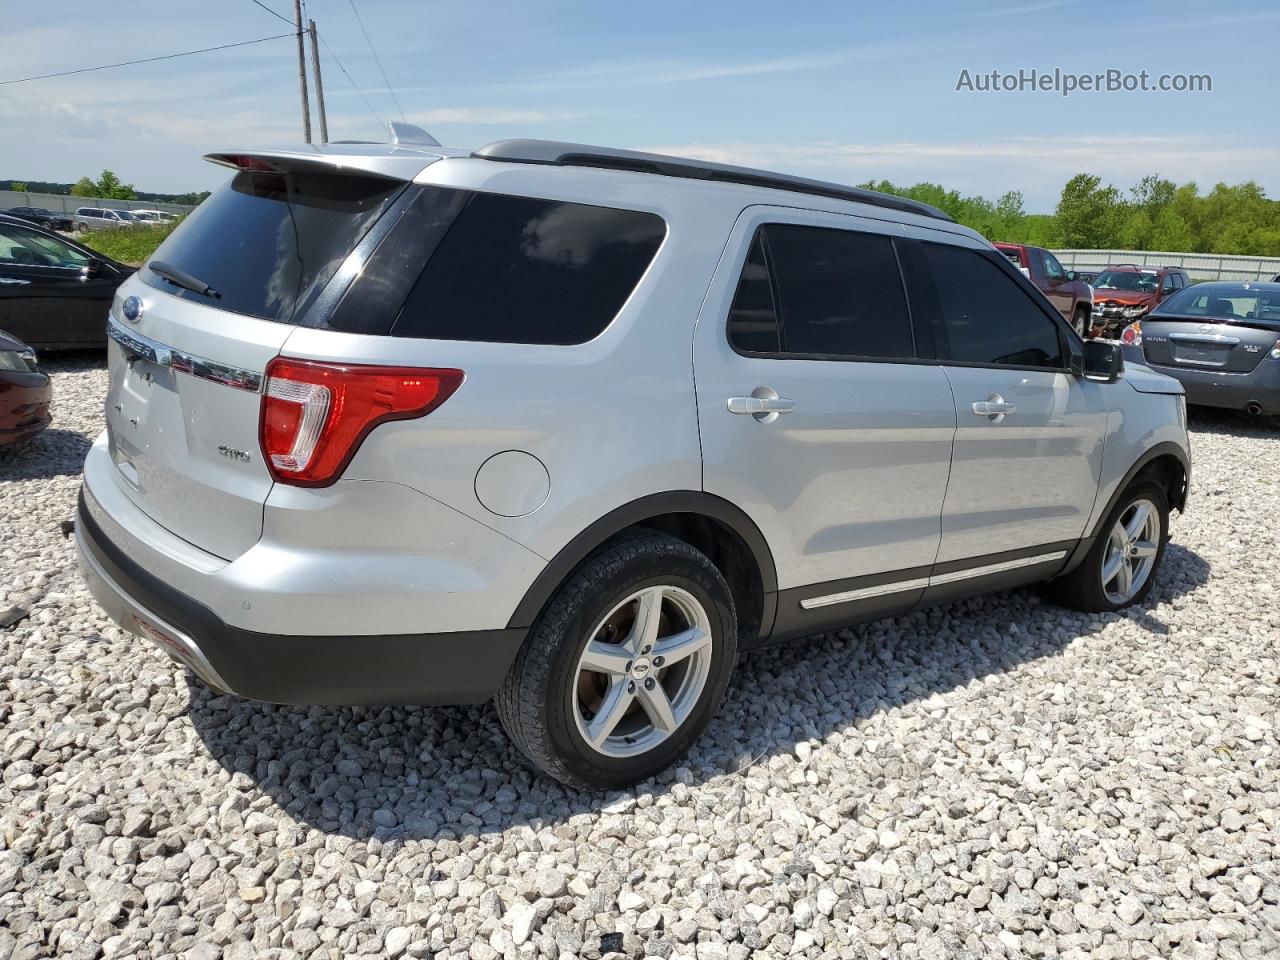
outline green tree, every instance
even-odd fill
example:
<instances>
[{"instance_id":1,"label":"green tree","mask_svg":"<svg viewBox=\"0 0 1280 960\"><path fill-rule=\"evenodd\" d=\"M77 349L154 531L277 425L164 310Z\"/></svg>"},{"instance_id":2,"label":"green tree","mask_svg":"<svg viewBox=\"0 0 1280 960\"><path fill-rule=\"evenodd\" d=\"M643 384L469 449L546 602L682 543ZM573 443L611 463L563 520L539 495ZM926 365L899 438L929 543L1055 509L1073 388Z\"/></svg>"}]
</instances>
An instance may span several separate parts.
<instances>
[{"instance_id":1,"label":"green tree","mask_svg":"<svg viewBox=\"0 0 1280 960\"><path fill-rule=\"evenodd\" d=\"M14 181L11 183L10 190L17 192L28 192L28 187L25 182Z\"/></svg>"},{"instance_id":2,"label":"green tree","mask_svg":"<svg viewBox=\"0 0 1280 960\"><path fill-rule=\"evenodd\" d=\"M97 185L89 177L82 177L71 187L71 195L83 197L95 197L99 196Z\"/></svg>"},{"instance_id":3,"label":"green tree","mask_svg":"<svg viewBox=\"0 0 1280 960\"><path fill-rule=\"evenodd\" d=\"M122 200L132 200L136 198L136 193L132 184L124 184L114 172L109 170L104 170L96 182L99 197Z\"/></svg>"},{"instance_id":4,"label":"green tree","mask_svg":"<svg viewBox=\"0 0 1280 960\"><path fill-rule=\"evenodd\" d=\"M1064 187L1056 211L1056 215L1065 246L1074 249L1102 249L1112 245L1122 210L1119 192L1112 186L1102 187L1100 177L1082 173L1071 178Z\"/></svg>"}]
</instances>

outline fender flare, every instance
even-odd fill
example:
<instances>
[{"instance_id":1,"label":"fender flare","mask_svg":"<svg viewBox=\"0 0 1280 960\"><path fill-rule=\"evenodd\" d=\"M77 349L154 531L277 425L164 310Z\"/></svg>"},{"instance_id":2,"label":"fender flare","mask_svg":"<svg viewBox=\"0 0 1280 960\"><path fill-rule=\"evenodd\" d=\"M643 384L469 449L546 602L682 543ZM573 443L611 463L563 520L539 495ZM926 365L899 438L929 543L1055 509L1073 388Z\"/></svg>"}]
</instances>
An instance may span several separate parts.
<instances>
[{"instance_id":1,"label":"fender flare","mask_svg":"<svg viewBox=\"0 0 1280 960\"><path fill-rule=\"evenodd\" d=\"M668 491L646 496L618 507L589 525L560 550L535 579L509 619L508 628L529 628L556 590L571 572L598 547L619 532L653 518L674 513L698 514L718 521L733 530L745 543L753 556L760 574L762 589L766 600L777 592L777 574L771 551L764 536L747 514L727 500L702 491Z\"/></svg>"},{"instance_id":2,"label":"fender flare","mask_svg":"<svg viewBox=\"0 0 1280 960\"><path fill-rule=\"evenodd\" d=\"M1191 479L1191 465L1186 449L1172 441L1163 441L1147 449L1132 465L1114 491L1093 527L1078 544L1059 575L1065 574L1076 568L1088 553L1100 532L1103 525L1135 478L1155 460L1165 456L1173 456L1181 465L1184 475L1184 484L1181 496L1174 496L1171 506L1184 510Z\"/></svg>"}]
</instances>

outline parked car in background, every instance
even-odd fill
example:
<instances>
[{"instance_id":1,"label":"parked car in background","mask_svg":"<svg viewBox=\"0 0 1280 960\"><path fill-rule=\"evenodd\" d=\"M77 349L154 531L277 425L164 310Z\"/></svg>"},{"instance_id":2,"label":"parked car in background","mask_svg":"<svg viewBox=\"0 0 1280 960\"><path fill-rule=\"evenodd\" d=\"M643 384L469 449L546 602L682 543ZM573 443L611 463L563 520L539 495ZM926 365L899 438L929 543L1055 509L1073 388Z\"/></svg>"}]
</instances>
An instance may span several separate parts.
<instances>
[{"instance_id":1,"label":"parked car in background","mask_svg":"<svg viewBox=\"0 0 1280 960\"><path fill-rule=\"evenodd\" d=\"M74 228L76 232L84 232L98 229L127 227L134 226L139 222L131 211L89 207L81 207L76 210L73 216Z\"/></svg>"},{"instance_id":2,"label":"parked car in background","mask_svg":"<svg viewBox=\"0 0 1280 960\"><path fill-rule=\"evenodd\" d=\"M13 217L0 215L0 327L41 349L104 346L106 318L115 290L134 270L67 238Z\"/></svg>"},{"instance_id":3,"label":"parked car in background","mask_svg":"<svg viewBox=\"0 0 1280 960\"><path fill-rule=\"evenodd\" d=\"M1046 249L1028 245L997 242L993 245L1016 266L1049 300L1082 337L1087 336L1092 309L1090 285L1078 278L1074 272L1065 270L1055 256Z\"/></svg>"},{"instance_id":4,"label":"parked car in background","mask_svg":"<svg viewBox=\"0 0 1280 960\"><path fill-rule=\"evenodd\" d=\"M713 717L742 649L1040 580L1073 607L1110 612L1142 601L1153 586L1169 534L1169 510L1182 508L1190 467L1180 384L1140 366L1124 372L1118 345L1080 339L1056 309L980 236L926 205L857 188L672 157L549 141L506 140L475 151L441 148L422 133L417 146L345 144L211 155L236 173L177 228L119 293L111 311L106 429L88 453L76 530L82 572L99 603L124 629L155 643L214 687L257 699L296 703L495 703L514 744L542 771L576 787L615 788L650 777L683 756Z\"/></svg>"},{"instance_id":5,"label":"parked car in background","mask_svg":"<svg viewBox=\"0 0 1280 960\"><path fill-rule=\"evenodd\" d=\"M1127 326L1120 337L1127 355L1183 382L1189 403L1241 410L1256 414L1280 414L1280 282L1208 282L1175 293L1158 305L1145 319Z\"/></svg>"},{"instance_id":6,"label":"parked car in background","mask_svg":"<svg viewBox=\"0 0 1280 960\"><path fill-rule=\"evenodd\" d=\"M71 231L73 227L73 219L65 213L55 213L44 208L34 207L14 207L0 212L32 223L47 230Z\"/></svg>"},{"instance_id":7,"label":"parked car in background","mask_svg":"<svg viewBox=\"0 0 1280 960\"><path fill-rule=\"evenodd\" d=\"M51 424L50 406L52 397L52 388L49 376L39 370L35 351L27 344L0 329L0 447L31 439Z\"/></svg>"},{"instance_id":8,"label":"parked car in background","mask_svg":"<svg viewBox=\"0 0 1280 960\"><path fill-rule=\"evenodd\" d=\"M171 223L175 222L179 219L178 215L164 211L145 209L135 209L130 211L138 221L154 223Z\"/></svg>"},{"instance_id":9,"label":"parked car in background","mask_svg":"<svg viewBox=\"0 0 1280 960\"><path fill-rule=\"evenodd\" d=\"M1151 267L1129 264L1108 266L1095 277L1092 283L1094 293L1093 322L1097 335L1115 338L1126 325L1144 316L1165 298L1191 284L1190 278L1182 268L1173 266Z\"/></svg>"}]
</instances>

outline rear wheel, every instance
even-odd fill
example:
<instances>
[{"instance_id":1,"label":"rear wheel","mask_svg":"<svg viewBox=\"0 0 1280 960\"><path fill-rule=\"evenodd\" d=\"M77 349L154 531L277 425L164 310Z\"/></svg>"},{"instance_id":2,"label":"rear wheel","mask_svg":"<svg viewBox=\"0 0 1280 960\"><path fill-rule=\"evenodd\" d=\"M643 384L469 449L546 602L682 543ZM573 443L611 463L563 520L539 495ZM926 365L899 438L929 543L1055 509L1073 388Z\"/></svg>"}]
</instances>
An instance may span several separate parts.
<instances>
[{"instance_id":1,"label":"rear wheel","mask_svg":"<svg viewBox=\"0 0 1280 960\"><path fill-rule=\"evenodd\" d=\"M83 234L87 233L89 228L86 224L82 223L76 223L74 228L75 232L79 234Z\"/></svg>"},{"instance_id":2,"label":"rear wheel","mask_svg":"<svg viewBox=\"0 0 1280 960\"><path fill-rule=\"evenodd\" d=\"M719 571L703 553L672 537L648 532L612 541L583 563L557 592L530 633L496 698L498 714L513 742L535 767L567 785L585 789L612 789L650 777L682 757L702 733L719 705L736 657L736 621L731 593Z\"/></svg>"},{"instance_id":3,"label":"rear wheel","mask_svg":"<svg viewBox=\"0 0 1280 960\"><path fill-rule=\"evenodd\" d=\"M1139 481L1127 491L1103 524L1099 535L1085 558L1074 571L1048 585L1050 597L1062 605L1089 612L1115 611L1144 600L1152 588L1168 541L1169 506L1166 492L1160 485L1149 481Z\"/></svg>"}]
</instances>

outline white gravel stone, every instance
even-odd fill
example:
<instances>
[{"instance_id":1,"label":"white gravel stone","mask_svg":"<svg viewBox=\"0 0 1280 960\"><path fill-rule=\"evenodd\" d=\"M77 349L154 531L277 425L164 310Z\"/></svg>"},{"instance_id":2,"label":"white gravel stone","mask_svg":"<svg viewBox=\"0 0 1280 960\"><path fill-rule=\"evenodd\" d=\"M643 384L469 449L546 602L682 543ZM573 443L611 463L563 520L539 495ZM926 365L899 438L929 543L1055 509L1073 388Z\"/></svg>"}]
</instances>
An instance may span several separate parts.
<instances>
[{"instance_id":1,"label":"white gravel stone","mask_svg":"<svg viewBox=\"0 0 1280 960\"><path fill-rule=\"evenodd\" d=\"M1280 524L1280 422L1193 411L1194 481L1189 515L1176 519L1162 577L1145 606L1116 617L1059 610L1028 591L996 595L746 655L712 728L679 769L611 796L576 795L528 773L488 709L275 707L217 695L107 620L81 585L62 523L74 517L80 462L101 425L105 375L99 354L44 358L55 376L54 428L23 448L0 450L0 613L16 606L28 613L0 633L0 959L122 957L206 960L375 957L570 958L931 957L1270 957L1280 928Z\"/></svg>"}]
</instances>

